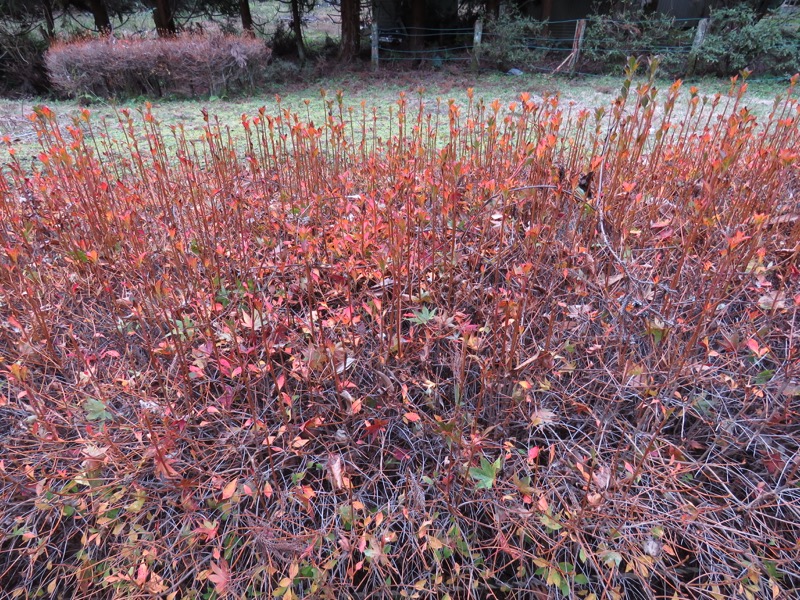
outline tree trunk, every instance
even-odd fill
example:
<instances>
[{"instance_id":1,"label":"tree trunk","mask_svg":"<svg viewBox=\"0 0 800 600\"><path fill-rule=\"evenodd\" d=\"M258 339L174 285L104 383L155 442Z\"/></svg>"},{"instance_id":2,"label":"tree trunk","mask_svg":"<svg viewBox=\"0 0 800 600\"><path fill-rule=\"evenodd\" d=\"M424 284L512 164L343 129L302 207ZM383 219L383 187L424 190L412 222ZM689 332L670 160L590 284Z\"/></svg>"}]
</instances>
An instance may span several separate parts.
<instances>
[{"instance_id":1,"label":"tree trunk","mask_svg":"<svg viewBox=\"0 0 800 600\"><path fill-rule=\"evenodd\" d=\"M411 5L411 49L415 51L422 50L424 43L424 30L426 23L426 0L412 0Z\"/></svg>"},{"instance_id":2,"label":"tree trunk","mask_svg":"<svg viewBox=\"0 0 800 600\"><path fill-rule=\"evenodd\" d=\"M162 37L167 36L174 35L177 31L170 3L170 0L156 0L156 7L154 11L154 22L158 35Z\"/></svg>"},{"instance_id":3,"label":"tree trunk","mask_svg":"<svg viewBox=\"0 0 800 600\"><path fill-rule=\"evenodd\" d=\"M249 35L254 35L254 29L252 16L249 4L249 0L239 0L239 9L243 32Z\"/></svg>"},{"instance_id":4,"label":"tree trunk","mask_svg":"<svg viewBox=\"0 0 800 600\"><path fill-rule=\"evenodd\" d=\"M487 0L486 3L486 8L485 8L488 19L493 20L498 18L500 13L500 0Z\"/></svg>"},{"instance_id":5,"label":"tree trunk","mask_svg":"<svg viewBox=\"0 0 800 600\"><path fill-rule=\"evenodd\" d=\"M542 10L541 21L548 21L552 18L552 14L553 2L552 0L543 0L542 5Z\"/></svg>"},{"instance_id":6,"label":"tree trunk","mask_svg":"<svg viewBox=\"0 0 800 600\"><path fill-rule=\"evenodd\" d=\"M301 64L304 64L306 60L306 53L302 31L302 13L301 0L291 0L292 22L292 27L297 47L298 55Z\"/></svg>"},{"instance_id":7,"label":"tree trunk","mask_svg":"<svg viewBox=\"0 0 800 600\"><path fill-rule=\"evenodd\" d=\"M357 55L359 51L360 35L360 0L341 0L341 39L340 58L344 60L350 60Z\"/></svg>"},{"instance_id":8,"label":"tree trunk","mask_svg":"<svg viewBox=\"0 0 800 600\"><path fill-rule=\"evenodd\" d=\"M89 5L93 16L96 29L103 35L110 35L112 31L112 27L106 6L104 0L89 0Z\"/></svg>"},{"instance_id":9,"label":"tree trunk","mask_svg":"<svg viewBox=\"0 0 800 600\"><path fill-rule=\"evenodd\" d=\"M55 24L53 10L52 0L42 0L42 4L45 18L45 34L48 40L53 40L55 37Z\"/></svg>"}]
</instances>

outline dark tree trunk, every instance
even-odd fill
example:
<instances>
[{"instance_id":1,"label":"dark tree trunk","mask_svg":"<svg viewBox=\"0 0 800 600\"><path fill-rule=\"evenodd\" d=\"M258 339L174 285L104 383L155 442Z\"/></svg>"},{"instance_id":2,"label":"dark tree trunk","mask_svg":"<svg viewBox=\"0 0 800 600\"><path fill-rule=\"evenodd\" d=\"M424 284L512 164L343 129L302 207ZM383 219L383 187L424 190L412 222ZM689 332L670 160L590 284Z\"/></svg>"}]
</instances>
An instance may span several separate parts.
<instances>
[{"instance_id":1,"label":"dark tree trunk","mask_svg":"<svg viewBox=\"0 0 800 600\"><path fill-rule=\"evenodd\" d=\"M303 65L306 60L306 53L302 31L302 13L301 0L291 0L292 22L292 27L296 42L299 60Z\"/></svg>"},{"instance_id":2,"label":"dark tree trunk","mask_svg":"<svg viewBox=\"0 0 800 600\"><path fill-rule=\"evenodd\" d=\"M553 0L543 0L542 5L542 11L541 20L544 21L550 20L552 17Z\"/></svg>"},{"instance_id":3,"label":"dark tree trunk","mask_svg":"<svg viewBox=\"0 0 800 600\"><path fill-rule=\"evenodd\" d=\"M42 4L45 18L45 34L48 40L53 40L55 37L55 24L53 10L52 0L42 0Z\"/></svg>"},{"instance_id":4,"label":"dark tree trunk","mask_svg":"<svg viewBox=\"0 0 800 600\"><path fill-rule=\"evenodd\" d=\"M89 0L89 4L94 20L96 29L103 35L110 35L112 31L112 28L109 16L104 0Z\"/></svg>"},{"instance_id":5,"label":"dark tree trunk","mask_svg":"<svg viewBox=\"0 0 800 600\"><path fill-rule=\"evenodd\" d=\"M344 60L350 60L357 55L359 51L360 35L360 0L341 0L341 40L340 57Z\"/></svg>"},{"instance_id":6,"label":"dark tree trunk","mask_svg":"<svg viewBox=\"0 0 800 600\"><path fill-rule=\"evenodd\" d=\"M156 0L156 6L154 12L154 22L158 35L163 37L173 35L175 34L177 30L171 5L170 4L170 0Z\"/></svg>"},{"instance_id":7,"label":"dark tree trunk","mask_svg":"<svg viewBox=\"0 0 800 600\"><path fill-rule=\"evenodd\" d=\"M763 18L768 14L770 10L778 8L781 4L781 2L774 0L761 0L755 8L757 16L759 20Z\"/></svg>"},{"instance_id":8,"label":"dark tree trunk","mask_svg":"<svg viewBox=\"0 0 800 600\"><path fill-rule=\"evenodd\" d=\"M499 17L500 9L500 0L487 0L486 5L486 14L489 19L496 19Z\"/></svg>"},{"instance_id":9,"label":"dark tree trunk","mask_svg":"<svg viewBox=\"0 0 800 600\"><path fill-rule=\"evenodd\" d=\"M239 11L243 30L246 34L253 35L254 33L254 29L252 16L249 4L249 0L239 0Z\"/></svg>"},{"instance_id":10,"label":"dark tree trunk","mask_svg":"<svg viewBox=\"0 0 800 600\"><path fill-rule=\"evenodd\" d=\"M416 51L423 49L424 39L424 30L426 23L426 4L425 0L411 0L411 49Z\"/></svg>"}]
</instances>

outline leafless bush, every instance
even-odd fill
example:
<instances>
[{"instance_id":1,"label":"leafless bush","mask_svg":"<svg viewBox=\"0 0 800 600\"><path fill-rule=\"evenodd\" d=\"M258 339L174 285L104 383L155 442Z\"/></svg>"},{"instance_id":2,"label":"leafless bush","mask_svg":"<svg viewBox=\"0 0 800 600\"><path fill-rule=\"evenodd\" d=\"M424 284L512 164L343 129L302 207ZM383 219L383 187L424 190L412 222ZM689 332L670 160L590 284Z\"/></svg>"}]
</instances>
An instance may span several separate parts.
<instances>
[{"instance_id":1,"label":"leafless bush","mask_svg":"<svg viewBox=\"0 0 800 600\"><path fill-rule=\"evenodd\" d=\"M55 45L48 51L45 60L48 73L54 86L59 92L72 97L89 94L105 97L114 96L122 97L139 95L156 96L170 95L185 96L217 94L250 88L257 84L269 56L269 49L257 39L229 36L185 35L167 39L130 38L126 39L95 39Z\"/></svg>"},{"instance_id":2,"label":"leafless bush","mask_svg":"<svg viewBox=\"0 0 800 600\"><path fill-rule=\"evenodd\" d=\"M0 92L7 93L35 94L45 91L47 86L42 67L44 48L43 44L32 35L15 31L0 31Z\"/></svg>"}]
</instances>

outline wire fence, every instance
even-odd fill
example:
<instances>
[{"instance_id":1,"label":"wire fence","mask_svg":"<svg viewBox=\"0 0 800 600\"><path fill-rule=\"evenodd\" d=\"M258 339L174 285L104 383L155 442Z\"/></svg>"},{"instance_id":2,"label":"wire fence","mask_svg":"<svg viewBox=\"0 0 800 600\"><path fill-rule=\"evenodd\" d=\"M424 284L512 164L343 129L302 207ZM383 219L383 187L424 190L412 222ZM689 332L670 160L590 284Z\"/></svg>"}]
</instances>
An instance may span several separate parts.
<instances>
[{"instance_id":1,"label":"wire fence","mask_svg":"<svg viewBox=\"0 0 800 600\"><path fill-rule=\"evenodd\" d=\"M458 62L471 61L476 48L474 27L436 28L395 27L379 29L377 50L380 61L395 62L409 61ZM542 27L547 33L525 36L524 43L510 44L504 41L504 49L511 50L535 51L539 54L568 54L573 51L574 35L579 19L543 22ZM627 52L631 54L662 54L667 52L679 54L689 54L692 49L692 43L677 45L660 45L642 46L632 45L628 48L595 46L592 50L601 51ZM503 34L484 30L477 46L486 48L503 38ZM685 27L697 26L699 19L674 19L673 22ZM625 25L638 25L637 21L627 21Z\"/></svg>"},{"instance_id":2,"label":"wire fence","mask_svg":"<svg viewBox=\"0 0 800 600\"><path fill-rule=\"evenodd\" d=\"M377 69L379 64L407 64L443 66L447 63L471 63L475 68L492 60L496 62L498 53L514 54L517 64L511 65L524 71L551 72L560 70L568 62L570 74L603 75L622 58L629 56L658 55L671 64L673 70L685 75L692 75L696 56L700 49L709 19L677 18L667 19L668 27L659 30L645 40L637 40L635 33L654 28L654 21L618 21L605 17L601 19L578 19L541 22L536 30L520 38L508 39L504 31L493 31L489 25L484 31L482 21L477 21L474 27L430 28L399 27L378 29L374 24L371 38L373 65ZM576 33L582 21L587 31L586 37L581 31L579 40ZM788 77L761 77L756 80L780 81ZM588 72L578 70L578 66L591 67ZM609 28L617 34L604 37ZM629 43L619 41L621 37L628 37Z\"/></svg>"}]
</instances>

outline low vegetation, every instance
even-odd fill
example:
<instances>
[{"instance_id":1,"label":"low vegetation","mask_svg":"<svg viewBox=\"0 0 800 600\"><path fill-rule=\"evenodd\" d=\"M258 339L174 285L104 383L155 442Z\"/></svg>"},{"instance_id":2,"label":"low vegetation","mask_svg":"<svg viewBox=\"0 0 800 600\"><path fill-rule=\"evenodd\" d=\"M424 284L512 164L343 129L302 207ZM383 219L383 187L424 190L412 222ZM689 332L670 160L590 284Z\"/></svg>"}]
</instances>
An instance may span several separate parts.
<instances>
[{"instance_id":1,"label":"low vegetation","mask_svg":"<svg viewBox=\"0 0 800 600\"><path fill-rule=\"evenodd\" d=\"M405 94L392 107L389 135L377 134L378 111L347 107L341 94L323 96L326 118L315 123L284 108L242 116L243 152L224 124L207 115L203 138L195 142L145 109L139 120L123 109L115 132L85 110L66 128L46 106L31 115L42 150L32 171L11 152L0 178L0 537L0 577L11 598L248 598L281 597L760 598L794 597L800 587L798 312L800 307L799 108L793 81L766 118L758 119L746 108L746 83L734 79L728 95L689 94L686 118L674 119L680 82L658 97L652 77L635 80L632 62L620 93L607 109L585 110L526 94L507 106L469 96L466 105L442 102L430 113Z\"/></svg>"},{"instance_id":2,"label":"low vegetation","mask_svg":"<svg viewBox=\"0 0 800 600\"><path fill-rule=\"evenodd\" d=\"M68 97L159 97L163 96L180 97L216 96L253 89L263 83L263 74L271 53L266 45L253 37L188 34L165 38L89 38L77 42L52 44L44 58L49 79L58 92Z\"/></svg>"},{"instance_id":3,"label":"low vegetation","mask_svg":"<svg viewBox=\"0 0 800 600\"><path fill-rule=\"evenodd\" d=\"M798 28L798 17L785 8L765 15L759 15L753 7L742 4L729 8L716 8L711 11L708 30L696 53L696 59L691 56L697 28L697 20L681 20L662 13L648 13L639 8L610 15L598 14L590 16L585 38L584 69L607 72L612 65L624 65L629 56L656 55L660 57L660 66L663 73L674 76L683 76L688 73L726 77L743 69L748 69L759 76L790 76L800 70L800 32Z\"/></svg>"}]
</instances>

